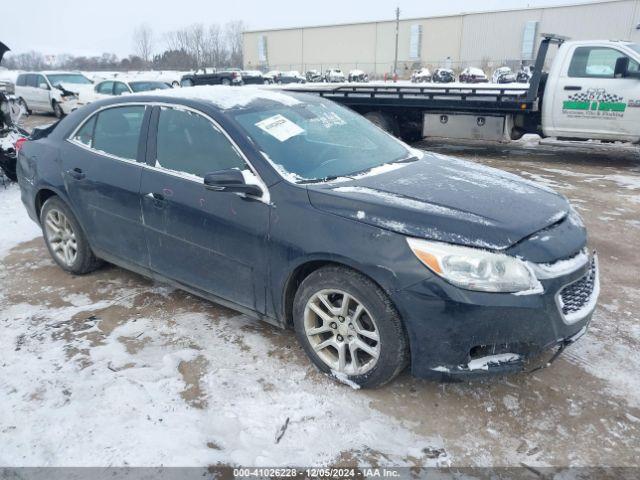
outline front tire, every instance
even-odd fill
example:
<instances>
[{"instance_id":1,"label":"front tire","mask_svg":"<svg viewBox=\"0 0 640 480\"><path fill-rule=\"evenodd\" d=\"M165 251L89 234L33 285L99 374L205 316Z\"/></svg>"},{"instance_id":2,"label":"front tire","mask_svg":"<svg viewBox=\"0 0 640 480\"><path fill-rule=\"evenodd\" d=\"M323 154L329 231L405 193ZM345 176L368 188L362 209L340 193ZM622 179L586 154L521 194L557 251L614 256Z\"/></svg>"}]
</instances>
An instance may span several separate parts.
<instances>
[{"instance_id":1,"label":"front tire","mask_svg":"<svg viewBox=\"0 0 640 480\"><path fill-rule=\"evenodd\" d=\"M48 199L43 206L40 215L40 220L46 245L54 261L65 271L75 274L85 274L97 269L102 263L93 253L82 229L75 216L68 206L58 197L54 196Z\"/></svg>"},{"instance_id":2,"label":"front tire","mask_svg":"<svg viewBox=\"0 0 640 480\"><path fill-rule=\"evenodd\" d=\"M302 282L295 296L293 308L294 327L298 340L313 363L323 372L354 383L364 388L380 387L395 378L407 365L409 354L408 339L399 315L388 297L373 281L353 270L339 266L328 266L315 271Z\"/></svg>"},{"instance_id":3,"label":"front tire","mask_svg":"<svg viewBox=\"0 0 640 480\"><path fill-rule=\"evenodd\" d=\"M54 100L52 104L53 111L56 118L61 119L65 116L64 112L58 102Z\"/></svg>"}]
</instances>

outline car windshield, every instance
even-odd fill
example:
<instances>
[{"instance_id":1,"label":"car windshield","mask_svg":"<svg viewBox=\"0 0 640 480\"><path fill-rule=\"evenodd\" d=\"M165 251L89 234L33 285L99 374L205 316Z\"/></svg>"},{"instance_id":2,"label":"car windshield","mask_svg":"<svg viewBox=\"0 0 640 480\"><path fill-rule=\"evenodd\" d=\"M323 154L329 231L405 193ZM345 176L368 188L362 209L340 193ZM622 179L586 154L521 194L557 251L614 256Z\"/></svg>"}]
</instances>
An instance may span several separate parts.
<instances>
[{"instance_id":1,"label":"car windshield","mask_svg":"<svg viewBox=\"0 0 640 480\"><path fill-rule=\"evenodd\" d=\"M47 76L50 82L53 86L57 86L62 83L77 84L91 84L92 82L82 74L49 74Z\"/></svg>"},{"instance_id":2,"label":"car windshield","mask_svg":"<svg viewBox=\"0 0 640 480\"><path fill-rule=\"evenodd\" d=\"M373 168L385 164L413 159L411 153L407 147L359 115L343 107L323 99L313 99L288 106L282 105L242 110L232 114L235 119L284 177L299 183L318 182L365 172Z\"/></svg>"},{"instance_id":3,"label":"car windshield","mask_svg":"<svg viewBox=\"0 0 640 480\"><path fill-rule=\"evenodd\" d=\"M627 43L627 47L631 48L633 50L638 53L640 53L640 44L632 43L628 44Z\"/></svg>"},{"instance_id":4,"label":"car windshield","mask_svg":"<svg viewBox=\"0 0 640 480\"><path fill-rule=\"evenodd\" d=\"M135 82L130 82L129 84L133 92L139 92L155 90L164 89L168 89L171 87L164 82L154 81L137 81Z\"/></svg>"}]
</instances>

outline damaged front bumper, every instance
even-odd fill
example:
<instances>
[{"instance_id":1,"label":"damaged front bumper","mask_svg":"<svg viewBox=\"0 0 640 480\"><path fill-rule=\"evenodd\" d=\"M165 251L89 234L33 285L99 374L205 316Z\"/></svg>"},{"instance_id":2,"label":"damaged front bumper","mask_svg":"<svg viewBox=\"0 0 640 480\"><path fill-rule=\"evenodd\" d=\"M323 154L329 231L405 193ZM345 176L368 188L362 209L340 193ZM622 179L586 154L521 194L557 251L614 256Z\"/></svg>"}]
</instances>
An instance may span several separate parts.
<instances>
[{"instance_id":1,"label":"damaged front bumper","mask_svg":"<svg viewBox=\"0 0 640 480\"><path fill-rule=\"evenodd\" d=\"M416 377L439 379L461 379L536 370L546 367L556 359L565 348L575 342L586 333L594 311L599 293L599 276L597 256L593 255L586 263L575 270L558 277L540 280L544 290L543 294L531 295L495 294L462 290L437 279L422 282L396 294L396 301L407 326L411 346L412 372Z\"/></svg>"}]
</instances>

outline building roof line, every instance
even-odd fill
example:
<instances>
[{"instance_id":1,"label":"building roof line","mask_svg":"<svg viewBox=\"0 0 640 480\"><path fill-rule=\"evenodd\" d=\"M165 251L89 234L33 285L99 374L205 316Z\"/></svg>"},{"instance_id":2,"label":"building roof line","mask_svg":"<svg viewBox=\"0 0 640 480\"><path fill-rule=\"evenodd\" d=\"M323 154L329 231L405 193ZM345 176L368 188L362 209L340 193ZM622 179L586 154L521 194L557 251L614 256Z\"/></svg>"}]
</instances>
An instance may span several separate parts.
<instances>
[{"instance_id":1,"label":"building roof line","mask_svg":"<svg viewBox=\"0 0 640 480\"><path fill-rule=\"evenodd\" d=\"M587 0L583 1L576 1L568 3L555 5L533 7L515 8L509 8L493 10L461 12L453 14L445 14L428 16L401 18L401 22L447 18L483 14L502 13L518 11L547 10L559 8L574 7L612 3L619 3L629 0L600 0L590 1ZM281 31L299 30L334 27L343 27L360 25L390 23L395 23L393 18L388 20L377 20L350 22L330 24L319 24L291 27L287 27L245 30L242 34L257 33L263 33Z\"/></svg>"}]
</instances>

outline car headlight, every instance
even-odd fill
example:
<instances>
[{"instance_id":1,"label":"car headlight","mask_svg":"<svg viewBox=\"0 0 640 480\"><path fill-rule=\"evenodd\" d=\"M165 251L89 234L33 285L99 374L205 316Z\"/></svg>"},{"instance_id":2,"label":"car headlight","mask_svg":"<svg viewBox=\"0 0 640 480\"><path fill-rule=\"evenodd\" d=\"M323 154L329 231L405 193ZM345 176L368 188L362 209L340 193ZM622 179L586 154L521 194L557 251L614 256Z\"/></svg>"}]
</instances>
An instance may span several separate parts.
<instances>
[{"instance_id":1,"label":"car headlight","mask_svg":"<svg viewBox=\"0 0 640 480\"><path fill-rule=\"evenodd\" d=\"M514 257L503 254L490 252L482 249L466 247L412 238L407 238L408 245L419 260L433 272L451 283L464 289L488 292L521 293L542 293L542 287L529 266L524 262Z\"/></svg>"}]
</instances>

